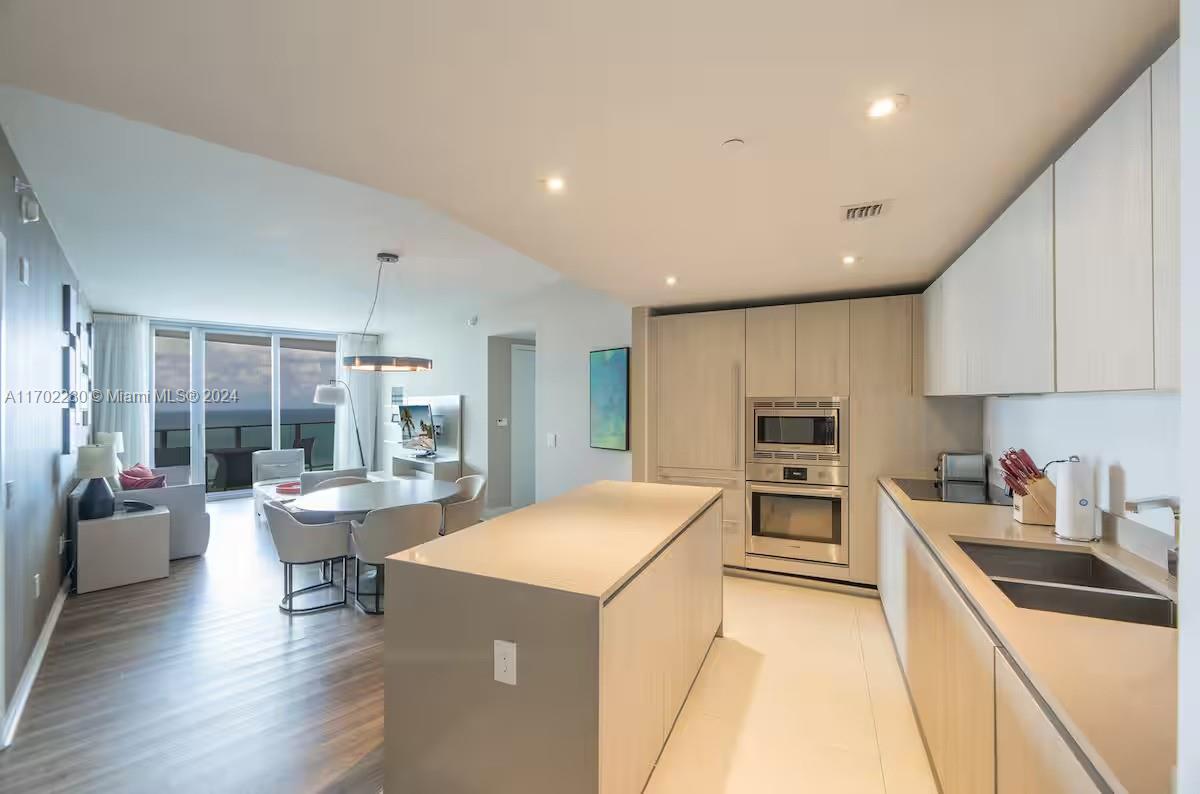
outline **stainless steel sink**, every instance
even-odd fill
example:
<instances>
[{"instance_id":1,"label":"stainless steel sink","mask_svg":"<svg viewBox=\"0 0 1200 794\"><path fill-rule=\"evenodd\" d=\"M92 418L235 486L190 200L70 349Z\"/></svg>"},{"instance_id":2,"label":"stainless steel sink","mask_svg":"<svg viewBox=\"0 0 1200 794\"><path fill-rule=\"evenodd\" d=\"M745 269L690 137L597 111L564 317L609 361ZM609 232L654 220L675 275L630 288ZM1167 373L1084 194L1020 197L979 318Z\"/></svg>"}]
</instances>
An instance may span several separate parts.
<instances>
[{"instance_id":1,"label":"stainless steel sink","mask_svg":"<svg viewBox=\"0 0 1200 794\"><path fill-rule=\"evenodd\" d=\"M1156 594L1127 593L1089 588L1046 584L1027 581L992 578L995 583L1017 607L1168 627L1176 627L1175 605L1171 600Z\"/></svg>"},{"instance_id":2,"label":"stainless steel sink","mask_svg":"<svg viewBox=\"0 0 1200 794\"><path fill-rule=\"evenodd\" d=\"M1056 583L1137 593L1154 594L1153 590L1088 552L1074 552L958 541L958 545L988 576Z\"/></svg>"},{"instance_id":3,"label":"stainless steel sink","mask_svg":"<svg viewBox=\"0 0 1200 794\"><path fill-rule=\"evenodd\" d=\"M1090 553L969 542L959 540L958 545L1017 607L1168 627L1176 627L1176 610L1174 602Z\"/></svg>"}]
</instances>

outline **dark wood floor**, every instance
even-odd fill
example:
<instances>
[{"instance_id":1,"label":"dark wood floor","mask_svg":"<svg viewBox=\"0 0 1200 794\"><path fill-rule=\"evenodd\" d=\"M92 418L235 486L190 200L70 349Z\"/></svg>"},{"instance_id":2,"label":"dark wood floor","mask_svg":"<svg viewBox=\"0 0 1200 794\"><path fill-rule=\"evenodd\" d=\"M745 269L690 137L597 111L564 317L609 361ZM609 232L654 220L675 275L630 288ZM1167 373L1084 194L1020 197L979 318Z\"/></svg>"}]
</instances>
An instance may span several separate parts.
<instances>
[{"instance_id":1,"label":"dark wood floor","mask_svg":"<svg viewBox=\"0 0 1200 794\"><path fill-rule=\"evenodd\" d=\"M249 499L209 504L214 530L206 557L172 563L170 578L68 598L13 746L0 753L0 792L102 791L379 792L382 786L382 619L348 608L289 619L277 610L283 576L266 529L255 524Z\"/></svg>"}]
</instances>

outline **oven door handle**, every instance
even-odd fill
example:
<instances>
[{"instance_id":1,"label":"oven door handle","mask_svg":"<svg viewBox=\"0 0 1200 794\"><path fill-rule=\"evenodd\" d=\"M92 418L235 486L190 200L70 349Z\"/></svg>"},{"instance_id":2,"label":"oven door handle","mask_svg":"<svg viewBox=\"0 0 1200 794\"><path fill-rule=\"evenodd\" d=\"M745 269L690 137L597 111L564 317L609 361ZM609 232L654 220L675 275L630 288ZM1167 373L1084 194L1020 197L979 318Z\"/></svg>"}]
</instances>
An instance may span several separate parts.
<instances>
[{"instance_id":1,"label":"oven door handle","mask_svg":"<svg viewBox=\"0 0 1200 794\"><path fill-rule=\"evenodd\" d=\"M825 497L847 499L848 486L820 486L799 484L795 485L767 485L753 484L748 487L748 494L761 493L780 495Z\"/></svg>"}]
</instances>

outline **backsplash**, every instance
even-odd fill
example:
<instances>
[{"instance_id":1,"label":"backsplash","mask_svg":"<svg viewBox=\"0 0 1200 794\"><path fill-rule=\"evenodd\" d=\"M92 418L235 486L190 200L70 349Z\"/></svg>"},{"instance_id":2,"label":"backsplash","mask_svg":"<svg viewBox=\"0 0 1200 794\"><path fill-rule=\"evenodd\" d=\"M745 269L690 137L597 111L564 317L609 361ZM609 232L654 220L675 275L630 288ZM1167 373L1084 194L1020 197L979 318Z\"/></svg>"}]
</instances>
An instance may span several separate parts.
<instances>
[{"instance_id":1,"label":"backsplash","mask_svg":"<svg viewBox=\"0 0 1200 794\"><path fill-rule=\"evenodd\" d=\"M1181 487L1179 460L1180 402L1178 393L1115 393L1111 394L1061 394L986 398L984 410L984 445L993 458L1009 446L1025 447L1040 465L1074 454L1093 466L1098 504L1109 512L1122 513L1125 500L1161 495L1178 496ZM1139 514L1138 521L1173 534L1173 515L1166 509Z\"/></svg>"}]
</instances>

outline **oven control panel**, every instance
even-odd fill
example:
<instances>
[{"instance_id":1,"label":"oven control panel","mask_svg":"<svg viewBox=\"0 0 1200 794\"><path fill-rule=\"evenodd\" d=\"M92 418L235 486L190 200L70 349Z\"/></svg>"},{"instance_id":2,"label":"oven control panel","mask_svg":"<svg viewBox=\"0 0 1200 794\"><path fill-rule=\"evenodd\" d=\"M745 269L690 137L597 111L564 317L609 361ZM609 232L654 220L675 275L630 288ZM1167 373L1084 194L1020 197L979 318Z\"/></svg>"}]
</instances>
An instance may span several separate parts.
<instances>
[{"instance_id":1,"label":"oven control panel","mask_svg":"<svg viewBox=\"0 0 1200 794\"><path fill-rule=\"evenodd\" d=\"M809 471L807 467L783 467L783 480L788 481L807 482L809 479Z\"/></svg>"},{"instance_id":2,"label":"oven control panel","mask_svg":"<svg viewBox=\"0 0 1200 794\"><path fill-rule=\"evenodd\" d=\"M800 466L772 463L749 462L746 467L746 480L752 482L793 483L799 485L844 486L848 485L848 469L844 466L834 466L818 464Z\"/></svg>"}]
</instances>

